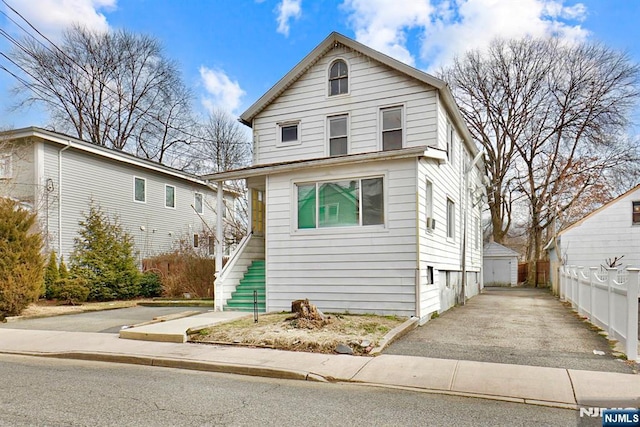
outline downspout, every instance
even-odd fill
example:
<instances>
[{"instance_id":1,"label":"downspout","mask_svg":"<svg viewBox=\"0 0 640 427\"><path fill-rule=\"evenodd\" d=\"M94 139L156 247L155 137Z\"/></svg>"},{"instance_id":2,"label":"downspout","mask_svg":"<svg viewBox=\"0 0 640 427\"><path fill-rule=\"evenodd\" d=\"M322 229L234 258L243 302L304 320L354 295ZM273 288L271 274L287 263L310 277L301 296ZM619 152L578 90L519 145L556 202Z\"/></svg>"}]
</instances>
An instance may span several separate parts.
<instances>
[{"instance_id":1,"label":"downspout","mask_svg":"<svg viewBox=\"0 0 640 427\"><path fill-rule=\"evenodd\" d=\"M465 184L464 187L464 209L462 245L462 268L461 305L465 305L466 299L467 274L466 267L466 258L467 236L468 213L469 187L469 175L483 155L483 151L479 151L470 164L465 168L464 173Z\"/></svg>"},{"instance_id":2,"label":"downspout","mask_svg":"<svg viewBox=\"0 0 640 427\"><path fill-rule=\"evenodd\" d=\"M59 256L62 257L62 193L62 153L71 147L71 141L69 140L66 146L59 150L58 157L58 248Z\"/></svg>"},{"instance_id":3,"label":"downspout","mask_svg":"<svg viewBox=\"0 0 640 427\"><path fill-rule=\"evenodd\" d=\"M223 228L223 213L224 205L223 200L224 194L223 185L223 181L218 181L216 192L217 197L216 228L216 244L215 267L215 282L214 299L216 311L223 311L223 306L222 302L223 296L223 287L222 283L219 279L223 261L223 241L224 237Z\"/></svg>"}]
</instances>

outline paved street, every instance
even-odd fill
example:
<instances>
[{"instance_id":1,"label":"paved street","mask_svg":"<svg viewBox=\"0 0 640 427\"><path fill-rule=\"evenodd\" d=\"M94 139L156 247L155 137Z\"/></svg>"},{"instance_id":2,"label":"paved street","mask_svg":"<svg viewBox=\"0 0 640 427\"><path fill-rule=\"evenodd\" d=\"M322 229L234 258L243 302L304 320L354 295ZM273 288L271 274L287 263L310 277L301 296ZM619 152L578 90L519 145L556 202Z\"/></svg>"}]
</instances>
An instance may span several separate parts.
<instances>
[{"instance_id":1,"label":"paved street","mask_svg":"<svg viewBox=\"0 0 640 427\"><path fill-rule=\"evenodd\" d=\"M126 308L49 317L19 320L0 324L0 328L21 329L49 330L53 331L86 332L118 333L122 327L150 321L155 317L190 311L206 312L211 309L207 307L153 307L135 306L137 307Z\"/></svg>"},{"instance_id":2,"label":"paved street","mask_svg":"<svg viewBox=\"0 0 640 427\"><path fill-rule=\"evenodd\" d=\"M250 377L153 367L0 355L0 374L4 390L12 390L0 399L0 425L14 427L43 425L56 426L214 426L276 425L303 426L367 425L372 426L560 426L576 425L577 411L522 404L346 384L333 384Z\"/></svg>"},{"instance_id":3,"label":"paved street","mask_svg":"<svg viewBox=\"0 0 640 427\"><path fill-rule=\"evenodd\" d=\"M629 373L633 371L631 366L613 357L607 340L590 328L588 323L581 320L546 290L530 288L485 288L484 293L470 299L465 306L455 307L444 313L438 318L431 320L391 345L384 353L439 358L575 369ZM593 350L605 351L606 355L602 356L594 354Z\"/></svg>"}]
</instances>

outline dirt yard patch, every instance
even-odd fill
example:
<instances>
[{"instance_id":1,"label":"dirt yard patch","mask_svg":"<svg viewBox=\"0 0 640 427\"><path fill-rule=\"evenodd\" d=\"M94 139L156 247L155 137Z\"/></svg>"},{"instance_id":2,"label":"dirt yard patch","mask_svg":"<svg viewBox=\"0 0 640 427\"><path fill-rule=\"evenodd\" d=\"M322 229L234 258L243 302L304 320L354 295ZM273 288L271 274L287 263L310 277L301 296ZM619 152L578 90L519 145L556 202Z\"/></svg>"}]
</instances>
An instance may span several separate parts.
<instances>
[{"instance_id":1,"label":"dirt yard patch","mask_svg":"<svg viewBox=\"0 0 640 427\"><path fill-rule=\"evenodd\" d=\"M292 313L272 313L259 316L258 323L254 323L252 316L198 331L189 336L190 342L235 344L295 351L301 351L321 353L351 352L358 355L365 355L378 345L384 336L394 328L402 324L406 319L401 317L389 316L331 314L320 324L299 319L286 320L292 317Z\"/></svg>"}]
</instances>

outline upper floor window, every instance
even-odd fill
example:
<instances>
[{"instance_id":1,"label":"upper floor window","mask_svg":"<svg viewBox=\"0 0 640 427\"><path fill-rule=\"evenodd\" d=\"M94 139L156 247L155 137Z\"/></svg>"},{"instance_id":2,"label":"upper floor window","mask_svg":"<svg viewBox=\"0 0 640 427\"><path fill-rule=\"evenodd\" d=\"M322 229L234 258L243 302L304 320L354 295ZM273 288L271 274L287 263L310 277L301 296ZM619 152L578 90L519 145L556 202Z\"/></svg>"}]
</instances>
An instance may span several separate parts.
<instances>
[{"instance_id":1,"label":"upper floor window","mask_svg":"<svg viewBox=\"0 0 640 427\"><path fill-rule=\"evenodd\" d=\"M447 199L447 238L455 238L455 204L451 199Z\"/></svg>"},{"instance_id":2,"label":"upper floor window","mask_svg":"<svg viewBox=\"0 0 640 427\"><path fill-rule=\"evenodd\" d=\"M347 64L342 60L336 60L331 66L329 74L329 94L330 96L342 94L346 94L348 91L348 71Z\"/></svg>"},{"instance_id":3,"label":"upper floor window","mask_svg":"<svg viewBox=\"0 0 640 427\"><path fill-rule=\"evenodd\" d=\"M348 153L347 119L347 115L343 115L339 116L331 117L328 119L329 133L329 146L330 156L344 155Z\"/></svg>"},{"instance_id":4,"label":"upper floor window","mask_svg":"<svg viewBox=\"0 0 640 427\"><path fill-rule=\"evenodd\" d=\"M171 208L175 208L175 187L170 185L165 185L165 207Z\"/></svg>"},{"instance_id":5,"label":"upper floor window","mask_svg":"<svg viewBox=\"0 0 640 427\"><path fill-rule=\"evenodd\" d=\"M288 122L278 124L279 140L280 143L286 145L295 144L299 142L299 122Z\"/></svg>"},{"instance_id":6,"label":"upper floor window","mask_svg":"<svg viewBox=\"0 0 640 427\"><path fill-rule=\"evenodd\" d=\"M202 193L195 193L194 198L194 208L196 212L196 213L201 214L203 213L203 197Z\"/></svg>"},{"instance_id":7,"label":"upper floor window","mask_svg":"<svg viewBox=\"0 0 640 427\"><path fill-rule=\"evenodd\" d=\"M146 202L146 181L144 178L134 177L134 200L138 202Z\"/></svg>"},{"instance_id":8,"label":"upper floor window","mask_svg":"<svg viewBox=\"0 0 640 427\"><path fill-rule=\"evenodd\" d=\"M632 204L632 223L635 224L640 224L640 201L633 201Z\"/></svg>"},{"instance_id":9,"label":"upper floor window","mask_svg":"<svg viewBox=\"0 0 640 427\"><path fill-rule=\"evenodd\" d=\"M403 117L402 119L403 111L403 107L394 107L382 110L382 149L385 151L390 150L401 149L403 145Z\"/></svg>"},{"instance_id":10,"label":"upper floor window","mask_svg":"<svg viewBox=\"0 0 640 427\"><path fill-rule=\"evenodd\" d=\"M0 154L0 179L5 178L10 178L12 175L12 160L11 155L4 155Z\"/></svg>"},{"instance_id":11,"label":"upper floor window","mask_svg":"<svg viewBox=\"0 0 640 427\"><path fill-rule=\"evenodd\" d=\"M449 162L453 163L455 136L455 132L454 128L450 122L447 122L447 133L446 137L447 145L447 155Z\"/></svg>"}]
</instances>

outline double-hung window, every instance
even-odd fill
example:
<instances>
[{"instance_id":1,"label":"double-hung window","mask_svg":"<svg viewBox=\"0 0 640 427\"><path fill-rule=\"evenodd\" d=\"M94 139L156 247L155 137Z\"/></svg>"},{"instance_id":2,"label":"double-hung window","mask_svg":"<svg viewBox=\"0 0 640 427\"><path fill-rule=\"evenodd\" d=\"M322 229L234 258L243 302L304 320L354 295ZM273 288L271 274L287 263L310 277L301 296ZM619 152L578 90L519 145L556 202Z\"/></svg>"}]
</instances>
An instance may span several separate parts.
<instances>
[{"instance_id":1,"label":"double-hung window","mask_svg":"<svg viewBox=\"0 0 640 427\"><path fill-rule=\"evenodd\" d=\"M353 179L346 180L300 184L296 184L297 196L298 229L350 226L363 226L384 224L384 201L383 180L382 176L373 178Z\"/></svg>"},{"instance_id":2,"label":"double-hung window","mask_svg":"<svg viewBox=\"0 0 640 427\"><path fill-rule=\"evenodd\" d=\"M9 178L11 178L12 174L12 159L10 154L0 154L0 179Z\"/></svg>"},{"instance_id":3,"label":"double-hung window","mask_svg":"<svg viewBox=\"0 0 640 427\"><path fill-rule=\"evenodd\" d=\"M139 202L146 203L146 181L144 178L134 177L134 201Z\"/></svg>"},{"instance_id":4,"label":"double-hung window","mask_svg":"<svg viewBox=\"0 0 640 427\"><path fill-rule=\"evenodd\" d=\"M328 118L329 136L329 148L330 156L344 155L348 153L347 119L347 115L341 115Z\"/></svg>"},{"instance_id":5,"label":"double-hung window","mask_svg":"<svg viewBox=\"0 0 640 427\"><path fill-rule=\"evenodd\" d=\"M640 201L633 201L632 204L632 224L636 224L640 225Z\"/></svg>"},{"instance_id":6,"label":"double-hung window","mask_svg":"<svg viewBox=\"0 0 640 427\"><path fill-rule=\"evenodd\" d=\"M447 156L450 163L453 163L454 159L454 154L455 134L455 130L453 126L450 122L447 122L447 136L446 134L447 142Z\"/></svg>"},{"instance_id":7,"label":"double-hung window","mask_svg":"<svg viewBox=\"0 0 640 427\"><path fill-rule=\"evenodd\" d=\"M195 193L194 198L194 208L196 212L196 213L201 214L203 213L203 194L201 193Z\"/></svg>"},{"instance_id":8,"label":"double-hung window","mask_svg":"<svg viewBox=\"0 0 640 427\"><path fill-rule=\"evenodd\" d=\"M427 180L425 190L425 205L426 223L426 227L427 231L435 229L435 221L433 217L433 185L431 181Z\"/></svg>"},{"instance_id":9,"label":"double-hung window","mask_svg":"<svg viewBox=\"0 0 640 427\"><path fill-rule=\"evenodd\" d=\"M455 238L455 203L451 199L447 199L447 237L453 239Z\"/></svg>"},{"instance_id":10,"label":"double-hung window","mask_svg":"<svg viewBox=\"0 0 640 427\"><path fill-rule=\"evenodd\" d=\"M403 107L393 107L384 109L381 111L382 121L382 147L383 151L401 149L403 145Z\"/></svg>"},{"instance_id":11,"label":"double-hung window","mask_svg":"<svg viewBox=\"0 0 640 427\"><path fill-rule=\"evenodd\" d=\"M175 196L176 198L175 191L175 187L170 185L165 185L165 207L170 208L175 208Z\"/></svg>"}]
</instances>

